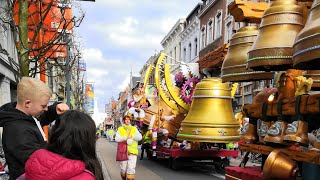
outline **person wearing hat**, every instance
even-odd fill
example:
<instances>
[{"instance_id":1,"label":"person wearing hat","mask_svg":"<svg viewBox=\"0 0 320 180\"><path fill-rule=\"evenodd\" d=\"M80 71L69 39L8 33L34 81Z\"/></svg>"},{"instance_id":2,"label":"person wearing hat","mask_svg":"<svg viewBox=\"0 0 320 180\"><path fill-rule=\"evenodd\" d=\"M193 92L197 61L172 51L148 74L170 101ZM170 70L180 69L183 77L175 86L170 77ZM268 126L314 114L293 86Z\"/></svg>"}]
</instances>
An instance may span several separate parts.
<instances>
[{"instance_id":1,"label":"person wearing hat","mask_svg":"<svg viewBox=\"0 0 320 180\"><path fill-rule=\"evenodd\" d=\"M118 129L115 137L115 141L117 142L121 142L126 141L127 145L128 153L128 160L124 161L120 161L120 168L121 178L124 180L134 180L135 176L135 170L138 152L138 143L142 138L142 136L136 127L131 125L130 122L131 119L130 116L125 116L124 120L124 124L120 127Z\"/></svg>"}]
</instances>

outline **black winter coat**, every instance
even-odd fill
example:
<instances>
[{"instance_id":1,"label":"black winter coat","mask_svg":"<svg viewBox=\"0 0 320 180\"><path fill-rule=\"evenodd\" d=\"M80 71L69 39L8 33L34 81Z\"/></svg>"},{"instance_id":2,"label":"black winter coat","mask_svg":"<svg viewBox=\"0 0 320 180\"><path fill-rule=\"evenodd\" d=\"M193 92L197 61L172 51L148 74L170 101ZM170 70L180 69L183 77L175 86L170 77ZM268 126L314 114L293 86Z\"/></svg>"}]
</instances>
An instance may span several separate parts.
<instances>
[{"instance_id":1,"label":"black winter coat","mask_svg":"<svg viewBox=\"0 0 320 180\"><path fill-rule=\"evenodd\" d=\"M24 173L25 164L33 152L41 148L45 148L47 143L43 138L40 131L37 126L32 116L29 116L22 112L16 109L16 103L9 103L0 107L0 127L3 127L3 133L2 140L3 148L5 155L6 161L8 165L9 169L10 180L14 180ZM48 111L45 111L38 119L42 126L48 125L58 117L56 110L56 104L48 107Z\"/></svg>"}]
</instances>

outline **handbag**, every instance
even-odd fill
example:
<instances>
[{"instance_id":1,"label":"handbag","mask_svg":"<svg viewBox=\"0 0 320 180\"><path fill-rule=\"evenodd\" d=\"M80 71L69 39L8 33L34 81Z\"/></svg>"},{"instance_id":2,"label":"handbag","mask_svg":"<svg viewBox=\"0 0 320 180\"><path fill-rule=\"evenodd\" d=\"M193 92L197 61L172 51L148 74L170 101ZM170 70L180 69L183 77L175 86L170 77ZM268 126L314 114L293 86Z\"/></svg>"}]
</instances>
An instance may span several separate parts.
<instances>
[{"instance_id":1,"label":"handbag","mask_svg":"<svg viewBox=\"0 0 320 180\"><path fill-rule=\"evenodd\" d=\"M124 161L128 160L128 152L127 145L126 141L122 141L124 142L118 142L117 148L117 152L116 161Z\"/></svg>"},{"instance_id":2,"label":"handbag","mask_svg":"<svg viewBox=\"0 0 320 180\"><path fill-rule=\"evenodd\" d=\"M125 141L121 141L123 142L118 142L117 148L117 152L116 161L127 161L128 159L128 153L127 142ZM129 132L127 132L128 136L130 134L131 130L130 128Z\"/></svg>"}]
</instances>

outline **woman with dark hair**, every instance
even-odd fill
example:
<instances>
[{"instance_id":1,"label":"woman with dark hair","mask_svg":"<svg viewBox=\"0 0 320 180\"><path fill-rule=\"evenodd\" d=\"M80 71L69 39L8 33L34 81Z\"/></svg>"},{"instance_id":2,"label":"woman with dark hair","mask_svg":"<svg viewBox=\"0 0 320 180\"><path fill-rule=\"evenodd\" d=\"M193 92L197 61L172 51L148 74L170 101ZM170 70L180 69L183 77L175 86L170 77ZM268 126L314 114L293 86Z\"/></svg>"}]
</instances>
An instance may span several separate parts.
<instances>
[{"instance_id":1,"label":"woman with dark hair","mask_svg":"<svg viewBox=\"0 0 320 180\"><path fill-rule=\"evenodd\" d=\"M53 126L47 147L47 150L41 149L34 152L26 163L24 178L28 180L36 180L40 179L53 180L59 179L74 180L103 180L103 176L101 164L97 157L96 150L96 127L92 118L86 114L75 110L67 112L61 116L59 121Z\"/></svg>"}]
</instances>

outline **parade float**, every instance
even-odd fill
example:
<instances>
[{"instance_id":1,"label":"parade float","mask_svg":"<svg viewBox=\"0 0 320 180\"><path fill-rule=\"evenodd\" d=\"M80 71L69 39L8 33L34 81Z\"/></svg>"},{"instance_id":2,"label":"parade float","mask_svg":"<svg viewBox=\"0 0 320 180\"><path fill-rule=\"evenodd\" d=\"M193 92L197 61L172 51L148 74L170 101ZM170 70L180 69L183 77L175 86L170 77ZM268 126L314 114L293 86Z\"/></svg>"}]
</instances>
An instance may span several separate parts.
<instances>
[{"instance_id":1,"label":"parade float","mask_svg":"<svg viewBox=\"0 0 320 180\"><path fill-rule=\"evenodd\" d=\"M220 78L207 77L201 80L198 63L192 63L188 64L184 63L170 64L166 64L165 60L170 57L161 52L156 59L150 63L142 79L143 85L139 86L140 90L144 92L144 96L140 99L146 98L149 102L149 107L142 108L141 103L133 98L132 102L137 103L139 108L135 112L129 110L128 113L132 112L133 118L137 125L141 127L141 123L147 125L152 133L152 143L151 152L149 155L151 159L162 158L169 158L169 168L178 169L185 165L204 164L213 164L223 168L229 164L229 159L224 157L237 157L239 151L225 148L225 143L238 142L240 137L238 132L240 125L235 118L232 108L232 86L228 83L223 83ZM143 118L136 113L143 111ZM234 86L233 93L236 91Z\"/></svg>"},{"instance_id":2,"label":"parade float","mask_svg":"<svg viewBox=\"0 0 320 180\"><path fill-rule=\"evenodd\" d=\"M226 167L226 179L318 179L320 167L320 130L319 116L320 110L319 74L320 44L320 0L311 1L281 0L272 0L269 8L266 3L246 2L236 0L229 5L229 10L237 22L258 23L260 16L261 22L258 27L246 26L240 29L232 38L227 58L224 63L222 77L223 81L237 82L242 81L253 81L259 79L271 79L274 73L274 87L268 87L258 93L251 104L246 104L242 107L242 111L249 119L249 123L242 127L239 148L246 153L239 167ZM260 168L245 167L248 160L249 153L257 153L262 154L262 163ZM260 13L265 6L264 14Z\"/></svg>"}]
</instances>

